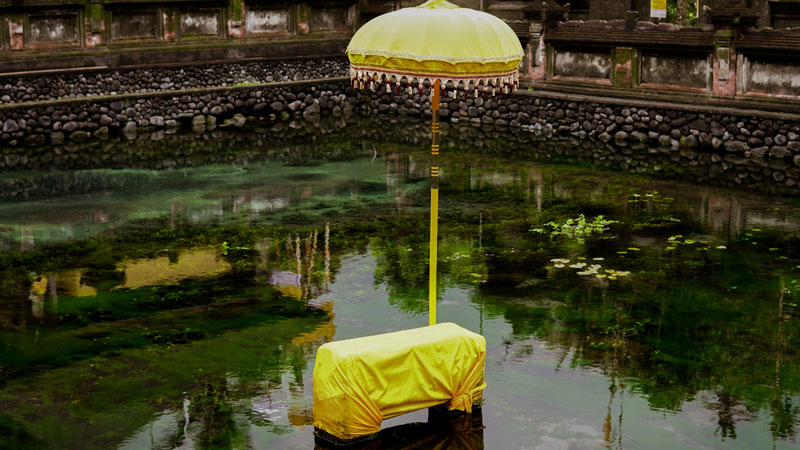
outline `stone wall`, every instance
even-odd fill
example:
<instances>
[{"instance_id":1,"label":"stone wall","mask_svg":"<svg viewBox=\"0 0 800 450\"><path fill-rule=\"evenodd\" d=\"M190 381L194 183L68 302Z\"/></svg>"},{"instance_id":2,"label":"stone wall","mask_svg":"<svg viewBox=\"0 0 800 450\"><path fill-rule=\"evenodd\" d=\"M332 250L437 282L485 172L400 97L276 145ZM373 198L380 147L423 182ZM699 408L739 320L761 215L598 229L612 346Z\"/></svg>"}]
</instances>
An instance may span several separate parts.
<instances>
[{"instance_id":1,"label":"stone wall","mask_svg":"<svg viewBox=\"0 0 800 450\"><path fill-rule=\"evenodd\" d=\"M233 86L251 84L347 76L349 65L345 57L331 58L300 59L277 61L260 61L237 63L194 65L174 67L158 67L66 73L0 79L0 106L24 102L79 98L103 95L156 93L184 89Z\"/></svg>"},{"instance_id":2,"label":"stone wall","mask_svg":"<svg viewBox=\"0 0 800 450\"><path fill-rule=\"evenodd\" d=\"M284 82L264 85L169 91L147 96L128 95L99 97L90 101L46 102L32 107L24 103L19 104L20 108L1 110L2 130L0 137L0 148L22 145L36 147L48 144L58 145L68 141L80 142L93 138L103 140L119 135L136 137L138 131L164 130L168 133L173 133L182 128L202 131L218 127L243 126L247 120L243 114L264 116L283 121L293 118L316 116L326 112L336 116L352 109L358 98L354 90L349 97L344 93L344 79L338 78L338 83L326 84L324 80L317 80L311 85L301 82Z\"/></svg>"},{"instance_id":3,"label":"stone wall","mask_svg":"<svg viewBox=\"0 0 800 450\"><path fill-rule=\"evenodd\" d=\"M500 130L499 136L514 135L523 142L536 142L536 151L544 155L555 154L549 143L572 139L577 144L569 152L618 169L680 177L679 172L691 173L694 181L729 186L758 186L762 189L800 191L800 116L787 114L749 113L722 108L694 107L684 105L615 101L601 103L590 97L563 95L559 97L546 92L524 91L514 95L486 98L443 97L440 117L454 126L482 130ZM359 91L349 87L346 77L303 81L165 91L141 94L136 93L42 102L24 102L0 107L2 130L0 134L0 169L13 170L24 168L29 154L50 154L46 145L69 146L77 143L117 139L158 139L181 132L203 133L265 121L272 133L282 133L304 121L314 123L325 117L378 116L402 122L430 117L430 100L415 87L412 95ZM332 74L342 66L331 62Z\"/></svg>"}]
</instances>

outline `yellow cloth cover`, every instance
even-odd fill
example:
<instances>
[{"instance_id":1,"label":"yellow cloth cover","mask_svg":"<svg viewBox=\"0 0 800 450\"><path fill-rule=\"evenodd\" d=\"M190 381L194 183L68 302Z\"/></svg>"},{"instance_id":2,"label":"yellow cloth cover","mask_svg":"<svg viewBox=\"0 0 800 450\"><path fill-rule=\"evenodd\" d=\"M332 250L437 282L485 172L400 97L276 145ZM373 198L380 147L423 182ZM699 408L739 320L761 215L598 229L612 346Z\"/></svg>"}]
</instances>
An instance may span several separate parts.
<instances>
[{"instance_id":1,"label":"yellow cloth cover","mask_svg":"<svg viewBox=\"0 0 800 450\"><path fill-rule=\"evenodd\" d=\"M448 408L471 412L473 403L481 400L484 383L486 344L484 337L452 323L443 323L432 326L324 344L318 349L313 375L313 404L314 426L341 439L350 439L379 432L383 420L413 411L446 403Z\"/></svg>"},{"instance_id":2,"label":"yellow cloth cover","mask_svg":"<svg viewBox=\"0 0 800 450\"><path fill-rule=\"evenodd\" d=\"M439 77L444 85L448 81L481 81L485 84L498 86L516 84L518 77L518 68L523 52L519 39L511 28L499 18L487 13L457 6L444 0L430 0L417 7L405 8L378 16L365 24L355 33L346 50L351 63L351 76L355 79L369 79L377 81L385 78L400 77L434 80Z\"/></svg>"}]
</instances>

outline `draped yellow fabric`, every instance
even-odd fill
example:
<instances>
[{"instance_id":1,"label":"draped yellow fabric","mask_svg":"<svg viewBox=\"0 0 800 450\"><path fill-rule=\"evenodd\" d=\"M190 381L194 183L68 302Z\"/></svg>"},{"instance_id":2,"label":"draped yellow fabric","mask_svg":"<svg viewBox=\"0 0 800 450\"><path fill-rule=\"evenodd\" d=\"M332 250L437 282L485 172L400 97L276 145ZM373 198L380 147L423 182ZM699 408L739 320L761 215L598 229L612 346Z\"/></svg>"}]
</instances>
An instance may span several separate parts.
<instances>
[{"instance_id":1,"label":"draped yellow fabric","mask_svg":"<svg viewBox=\"0 0 800 450\"><path fill-rule=\"evenodd\" d=\"M480 401L485 384L484 380L486 345L484 337L451 323L442 323L432 326L324 344L318 350L313 375L313 404L314 426L341 439L350 439L379 432L383 420L416 410L447 403L447 408L471 412L473 404Z\"/></svg>"},{"instance_id":2,"label":"draped yellow fabric","mask_svg":"<svg viewBox=\"0 0 800 450\"><path fill-rule=\"evenodd\" d=\"M487 13L456 6L444 0L431 0L417 7L400 9L374 18L359 29L354 35L346 51L354 71L419 78L432 77L444 80L486 79L516 79L518 67L523 54L519 39L511 28L500 19Z\"/></svg>"}]
</instances>

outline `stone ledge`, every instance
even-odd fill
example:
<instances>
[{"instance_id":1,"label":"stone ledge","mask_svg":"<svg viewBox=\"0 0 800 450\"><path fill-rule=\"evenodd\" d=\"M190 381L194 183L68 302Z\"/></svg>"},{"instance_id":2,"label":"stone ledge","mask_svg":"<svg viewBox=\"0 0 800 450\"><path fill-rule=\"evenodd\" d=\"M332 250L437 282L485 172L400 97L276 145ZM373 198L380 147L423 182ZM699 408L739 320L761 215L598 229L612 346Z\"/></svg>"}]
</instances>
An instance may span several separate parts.
<instances>
[{"instance_id":1,"label":"stone ledge","mask_svg":"<svg viewBox=\"0 0 800 450\"><path fill-rule=\"evenodd\" d=\"M713 114L743 115L762 118L795 121L800 120L800 104L795 101L783 101L778 99L728 98L714 97L708 94L699 97L696 93L662 92L640 92L629 90L621 91L617 90L609 91L608 87L582 85L566 84L554 82L527 82L523 81L518 92L521 95L530 95L549 98L632 106L652 107Z\"/></svg>"},{"instance_id":2,"label":"stone ledge","mask_svg":"<svg viewBox=\"0 0 800 450\"><path fill-rule=\"evenodd\" d=\"M307 80L274 82L231 86L223 86L189 89L157 91L153 92L90 96L78 98L67 98L0 105L0 111L8 111L20 109L28 109L51 106L62 106L85 103L108 103L116 101L166 97L173 97L187 95L201 95L210 93L229 92L237 92L270 88L290 87L328 83L348 82L350 77L333 77L329 78Z\"/></svg>"}]
</instances>

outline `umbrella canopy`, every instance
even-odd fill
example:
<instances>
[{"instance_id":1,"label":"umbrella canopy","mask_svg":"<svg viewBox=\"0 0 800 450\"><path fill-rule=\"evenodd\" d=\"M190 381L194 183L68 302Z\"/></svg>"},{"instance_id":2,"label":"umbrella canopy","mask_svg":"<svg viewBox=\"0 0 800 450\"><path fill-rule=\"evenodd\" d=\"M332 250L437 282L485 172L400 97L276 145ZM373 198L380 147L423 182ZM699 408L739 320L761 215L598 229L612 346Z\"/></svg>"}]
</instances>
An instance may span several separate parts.
<instances>
[{"instance_id":1,"label":"umbrella canopy","mask_svg":"<svg viewBox=\"0 0 800 450\"><path fill-rule=\"evenodd\" d=\"M388 92L394 84L399 91L404 78L411 95L411 82L418 81L421 95L425 80L431 84L432 137L430 174L431 182L429 300L429 325L436 325L436 306L437 298L436 279L438 227L439 147L439 107L440 87L464 88L466 97L471 89L476 96L481 92L492 95L514 91L518 85L518 69L523 53L519 40L511 28L501 20L489 14L457 6L444 0L429 0L420 6L402 9L382 15L368 22L355 33L346 51L351 63L351 81L355 87L372 89L384 83ZM456 98L456 89L449 91Z\"/></svg>"},{"instance_id":2,"label":"umbrella canopy","mask_svg":"<svg viewBox=\"0 0 800 450\"><path fill-rule=\"evenodd\" d=\"M444 0L430 0L419 6L402 9L382 15L368 22L355 33L346 51L351 63L351 78L356 87L371 88L376 83L393 83L399 86L401 79L435 82L438 78L444 86L449 82L455 87L460 83L465 90L473 89L491 94L514 91L518 85L518 67L523 54L519 39L511 28L500 19L487 13L460 7Z\"/></svg>"}]
</instances>

